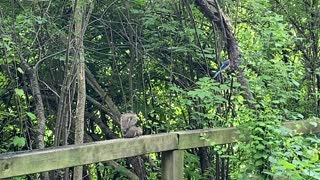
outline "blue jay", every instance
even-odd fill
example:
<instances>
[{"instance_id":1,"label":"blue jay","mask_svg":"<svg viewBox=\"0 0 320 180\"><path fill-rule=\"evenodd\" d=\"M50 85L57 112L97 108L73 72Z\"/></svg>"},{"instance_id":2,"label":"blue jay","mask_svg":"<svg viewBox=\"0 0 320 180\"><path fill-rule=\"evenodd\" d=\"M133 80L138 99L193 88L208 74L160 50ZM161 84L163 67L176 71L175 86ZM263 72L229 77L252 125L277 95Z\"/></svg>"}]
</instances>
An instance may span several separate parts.
<instances>
[{"instance_id":1,"label":"blue jay","mask_svg":"<svg viewBox=\"0 0 320 180\"><path fill-rule=\"evenodd\" d=\"M219 74L220 76L220 73L224 70L229 67L230 63L230 60L226 60L226 61L222 63L218 71L214 74L213 79L217 77Z\"/></svg>"}]
</instances>

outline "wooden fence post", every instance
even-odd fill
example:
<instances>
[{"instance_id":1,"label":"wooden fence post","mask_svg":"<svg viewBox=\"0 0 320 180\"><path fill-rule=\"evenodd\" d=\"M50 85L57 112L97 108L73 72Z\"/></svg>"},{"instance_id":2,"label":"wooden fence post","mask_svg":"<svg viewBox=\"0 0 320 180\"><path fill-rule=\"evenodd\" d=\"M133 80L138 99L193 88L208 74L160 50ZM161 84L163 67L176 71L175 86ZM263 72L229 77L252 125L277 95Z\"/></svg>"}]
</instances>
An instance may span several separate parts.
<instances>
[{"instance_id":1,"label":"wooden fence post","mask_svg":"<svg viewBox=\"0 0 320 180\"><path fill-rule=\"evenodd\" d=\"M181 180L183 179L184 169L183 170L184 162L184 150L174 150L170 151L166 151L162 152L161 172L161 179L164 180Z\"/></svg>"}]
</instances>

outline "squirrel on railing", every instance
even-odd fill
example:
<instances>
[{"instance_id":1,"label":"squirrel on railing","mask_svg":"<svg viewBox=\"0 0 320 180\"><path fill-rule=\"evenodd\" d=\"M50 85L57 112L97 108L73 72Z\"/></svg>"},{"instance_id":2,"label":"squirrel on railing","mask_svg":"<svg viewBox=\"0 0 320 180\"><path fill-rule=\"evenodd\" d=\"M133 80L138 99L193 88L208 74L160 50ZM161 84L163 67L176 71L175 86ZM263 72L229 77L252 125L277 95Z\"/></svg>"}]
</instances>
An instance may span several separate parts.
<instances>
[{"instance_id":1,"label":"squirrel on railing","mask_svg":"<svg viewBox=\"0 0 320 180\"><path fill-rule=\"evenodd\" d=\"M121 131L124 138L131 138L139 136L143 135L142 134L142 129L141 127L137 127L136 124L138 120L138 118L137 114L133 113L124 113L126 114L122 114L120 119L121 127Z\"/></svg>"}]
</instances>

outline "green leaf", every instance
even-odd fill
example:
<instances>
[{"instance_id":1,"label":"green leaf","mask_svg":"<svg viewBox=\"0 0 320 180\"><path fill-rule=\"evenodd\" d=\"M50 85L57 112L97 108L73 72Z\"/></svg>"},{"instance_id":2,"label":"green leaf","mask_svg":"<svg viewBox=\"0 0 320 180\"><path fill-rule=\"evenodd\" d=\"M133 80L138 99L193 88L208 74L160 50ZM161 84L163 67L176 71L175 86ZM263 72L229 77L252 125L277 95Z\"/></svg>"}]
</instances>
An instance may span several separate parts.
<instances>
[{"instance_id":1,"label":"green leaf","mask_svg":"<svg viewBox=\"0 0 320 180\"><path fill-rule=\"evenodd\" d=\"M260 166L265 163L261 160L259 160L255 162L256 167L257 166Z\"/></svg>"},{"instance_id":2,"label":"green leaf","mask_svg":"<svg viewBox=\"0 0 320 180\"><path fill-rule=\"evenodd\" d=\"M17 147L21 147L25 146L26 142L26 139L23 137L21 137L15 136L13 140L13 145Z\"/></svg>"},{"instance_id":3,"label":"green leaf","mask_svg":"<svg viewBox=\"0 0 320 180\"><path fill-rule=\"evenodd\" d=\"M267 125L263 122L258 122L258 125L262 127L265 127Z\"/></svg>"},{"instance_id":4,"label":"green leaf","mask_svg":"<svg viewBox=\"0 0 320 180\"><path fill-rule=\"evenodd\" d=\"M317 122L310 122L311 125L315 127L317 127Z\"/></svg>"},{"instance_id":5,"label":"green leaf","mask_svg":"<svg viewBox=\"0 0 320 180\"><path fill-rule=\"evenodd\" d=\"M258 127L257 126L254 130L262 134L264 134L264 130L262 128Z\"/></svg>"},{"instance_id":6,"label":"green leaf","mask_svg":"<svg viewBox=\"0 0 320 180\"><path fill-rule=\"evenodd\" d=\"M311 160L313 163L318 161L319 159L319 155L317 150L313 150L313 157L312 155Z\"/></svg>"},{"instance_id":7,"label":"green leaf","mask_svg":"<svg viewBox=\"0 0 320 180\"><path fill-rule=\"evenodd\" d=\"M260 159L262 156L263 155L259 153L255 153L257 154L254 154L253 158L256 159Z\"/></svg>"},{"instance_id":8,"label":"green leaf","mask_svg":"<svg viewBox=\"0 0 320 180\"><path fill-rule=\"evenodd\" d=\"M101 172L102 172L107 168L101 163L99 163L97 169Z\"/></svg>"},{"instance_id":9,"label":"green leaf","mask_svg":"<svg viewBox=\"0 0 320 180\"><path fill-rule=\"evenodd\" d=\"M143 5L145 2L145 0L135 0L135 4L136 3L140 5Z\"/></svg>"},{"instance_id":10,"label":"green leaf","mask_svg":"<svg viewBox=\"0 0 320 180\"><path fill-rule=\"evenodd\" d=\"M221 90L228 90L230 87L225 84L223 84L220 86Z\"/></svg>"},{"instance_id":11,"label":"green leaf","mask_svg":"<svg viewBox=\"0 0 320 180\"><path fill-rule=\"evenodd\" d=\"M65 59L65 56L59 56L59 61L65 61L66 57Z\"/></svg>"},{"instance_id":12,"label":"green leaf","mask_svg":"<svg viewBox=\"0 0 320 180\"><path fill-rule=\"evenodd\" d=\"M32 120L36 120L37 119L35 114L34 114L30 112L26 112L27 116Z\"/></svg>"},{"instance_id":13,"label":"green leaf","mask_svg":"<svg viewBox=\"0 0 320 180\"><path fill-rule=\"evenodd\" d=\"M265 146L261 144L260 144L256 146L256 149L261 150L265 149Z\"/></svg>"},{"instance_id":14,"label":"green leaf","mask_svg":"<svg viewBox=\"0 0 320 180\"><path fill-rule=\"evenodd\" d=\"M296 80L292 79L291 78L291 82L297 87L300 85Z\"/></svg>"},{"instance_id":15,"label":"green leaf","mask_svg":"<svg viewBox=\"0 0 320 180\"><path fill-rule=\"evenodd\" d=\"M283 160L280 160L279 163L285 167L285 168L293 170L297 167L293 164Z\"/></svg>"},{"instance_id":16,"label":"green leaf","mask_svg":"<svg viewBox=\"0 0 320 180\"><path fill-rule=\"evenodd\" d=\"M20 72L22 74L24 74L24 71L19 67L18 66L17 71Z\"/></svg>"},{"instance_id":17,"label":"green leaf","mask_svg":"<svg viewBox=\"0 0 320 180\"><path fill-rule=\"evenodd\" d=\"M15 88L15 94L20 97L26 96L25 95L25 94L23 90L24 89Z\"/></svg>"},{"instance_id":18,"label":"green leaf","mask_svg":"<svg viewBox=\"0 0 320 180\"><path fill-rule=\"evenodd\" d=\"M277 159L272 156L271 156L267 159L272 163L277 163L278 162Z\"/></svg>"},{"instance_id":19,"label":"green leaf","mask_svg":"<svg viewBox=\"0 0 320 180\"><path fill-rule=\"evenodd\" d=\"M297 116L301 119L305 118L304 117L302 114L298 113L297 112Z\"/></svg>"}]
</instances>

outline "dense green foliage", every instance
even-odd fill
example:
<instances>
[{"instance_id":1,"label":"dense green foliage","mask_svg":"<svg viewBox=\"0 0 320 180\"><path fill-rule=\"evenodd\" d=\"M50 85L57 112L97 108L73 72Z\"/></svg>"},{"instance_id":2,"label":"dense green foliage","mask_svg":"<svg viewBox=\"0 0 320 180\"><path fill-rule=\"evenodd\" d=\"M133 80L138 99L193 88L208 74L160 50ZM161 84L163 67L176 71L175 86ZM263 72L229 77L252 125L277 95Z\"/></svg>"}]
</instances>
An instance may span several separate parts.
<instances>
[{"instance_id":1,"label":"dense green foliage","mask_svg":"<svg viewBox=\"0 0 320 180\"><path fill-rule=\"evenodd\" d=\"M256 105L255 110L249 107L236 77L236 73L226 69L216 80L211 77L228 56L225 45L224 34L208 20L192 1L184 0L170 0L154 1L138 0L128 1L124 0L114 1L105 0L96 2L84 37L84 45L86 65L102 88L106 96L110 97L120 112L134 111L138 114L145 134L214 127L239 127L247 133L250 142L219 146L213 146L209 148L188 150L185 159L185 177L191 179L209 179L215 176L222 176L226 172L234 179L290 177L296 179L320 179L319 140L317 136L291 136L288 130L280 128L281 122L286 121L306 119L320 116L320 39L320 5L318 1L245 0L235 1L215 1L229 18L241 52L241 65L254 98L251 103ZM72 3L68 1L12 1L0 1L0 140L0 153L36 148L37 120L36 106L28 73L23 65L24 61L37 73L46 117L45 146L50 147L54 146L54 134L57 122L58 108L64 80L69 71L69 64L73 57L66 54L71 46L70 40L72 13ZM106 133L111 131L115 136L119 136L119 127L114 122L112 110L96 90L91 81L87 81L87 96L95 100L100 106L87 99L86 110L86 141L95 141L113 138ZM87 166L87 173L95 179L112 179L124 177L125 168L116 169L104 163ZM159 175L159 154L150 154L150 158L153 163L145 163L151 179L157 179ZM73 126L71 122L65 132L70 135L67 141L60 144L73 144ZM130 167L124 160L118 160L121 167ZM70 109L77 103L71 98ZM75 95L71 87L68 93Z\"/></svg>"}]
</instances>

